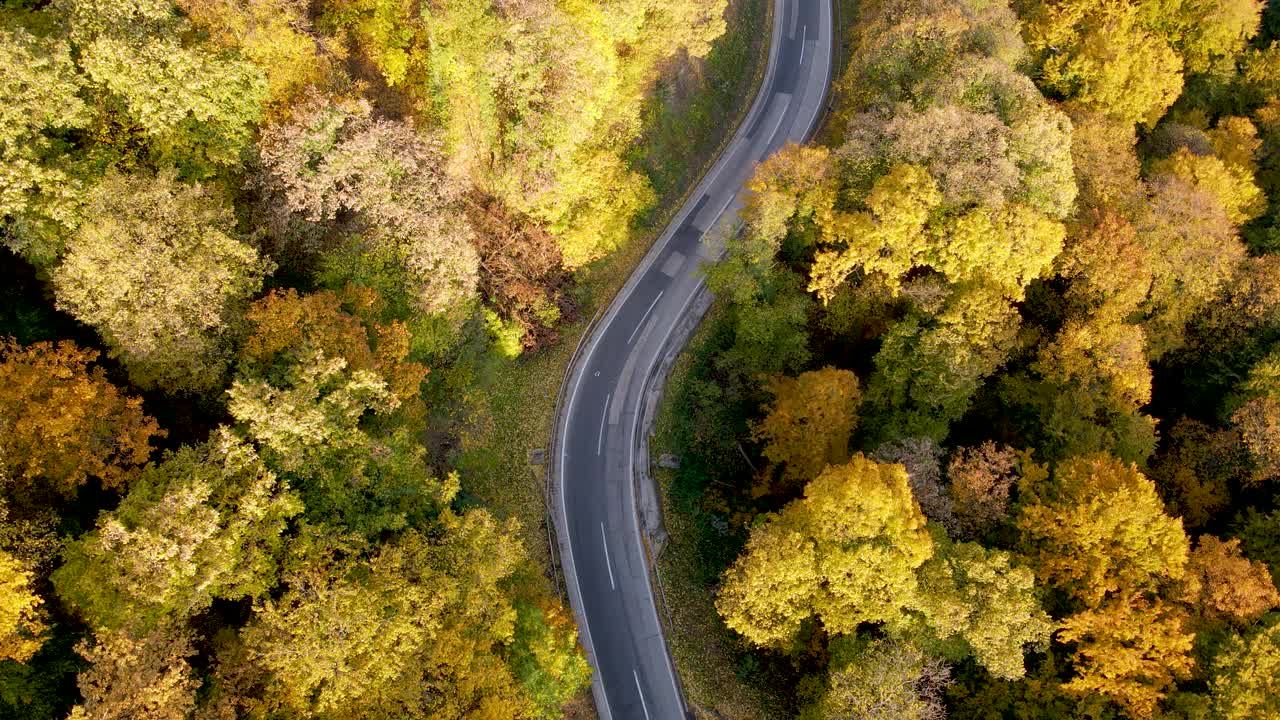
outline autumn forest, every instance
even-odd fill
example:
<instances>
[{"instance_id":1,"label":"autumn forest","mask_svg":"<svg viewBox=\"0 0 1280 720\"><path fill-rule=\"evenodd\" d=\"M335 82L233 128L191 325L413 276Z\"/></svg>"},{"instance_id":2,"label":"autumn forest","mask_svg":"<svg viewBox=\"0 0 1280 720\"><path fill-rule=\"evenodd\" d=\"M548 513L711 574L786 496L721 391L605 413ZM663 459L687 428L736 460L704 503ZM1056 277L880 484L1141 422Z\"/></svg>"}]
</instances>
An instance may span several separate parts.
<instances>
[{"instance_id":1,"label":"autumn forest","mask_svg":"<svg viewBox=\"0 0 1280 720\"><path fill-rule=\"evenodd\" d=\"M677 393L673 433L687 457L670 483L680 512L694 518L705 587L714 590L742 684L771 687L774 706L803 719L1158 718L1234 720L1280 718L1280 453L1280 44L1280 17L1255 1L859 0L850 23L847 64L835 85L836 106L818 143L785 149L758 166L739 232L727 239L728 255L707 274L719 299Z\"/></svg>"},{"instance_id":2,"label":"autumn forest","mask_svg":"<svg viewBox=\"0 0 1280 720\"><path fill-rule=\"evenodd\" d=\"M0 720L542 719L589 717L591 671L548 550L539 471L522 460L551 430L496 432L520 404L495 399L515 384L552 407L568 352L667 218L744 110L768 49L764 0L3 0L0 4ZM1280 26L1280 9L1245 0L838 0L842 46L825 117L812 143L788 146L757 165L721 258L703 270L716 299L666 392L663 437L681 462L661 481L674 527L670 552L698 569L684 590L707 600L702 645L722 648L730 679L706 693L705 668L676 658L695 715L714 718L1280 720Z\"/></svg>"}]
</instances>

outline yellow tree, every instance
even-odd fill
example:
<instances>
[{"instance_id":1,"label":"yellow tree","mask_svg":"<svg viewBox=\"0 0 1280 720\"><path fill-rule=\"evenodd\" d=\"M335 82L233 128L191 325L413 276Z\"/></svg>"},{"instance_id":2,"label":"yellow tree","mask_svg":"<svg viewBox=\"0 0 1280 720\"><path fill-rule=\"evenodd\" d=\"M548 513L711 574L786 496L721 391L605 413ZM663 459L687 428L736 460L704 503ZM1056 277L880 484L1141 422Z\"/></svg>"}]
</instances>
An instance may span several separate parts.
<instances>
[{"instance_id":1,"label":"yellow tree","mask_svg":"<svg viewBox=\"0 0 1280 720\"><path fill-rule=\"evenodd\" d=\"M936 183L925 169L917 165L901 163L876 180L864 202L870 212L856 213L834 213L822 220L824 248L816 254L810 273L809 289L826 302L832 298L837 288L856 269L861 268L867 273L882 273L890 287L896 291L900 285L900 277L913 268L927 249L927 236L924 229L930 213L943 199Z\"/></svg>"},{"instance_id":2,"label":"yellow tree","mask_svg":"<svg viewBox=\"0 0 1280 720\"><path fill-rule=\"evenodd\" d=\"M1041 65L1041 82L1044 87L1129 123L1142 121L1153 124L1176 99L1182 88L1183 61L1163 37L1144 26L1138 4L1109 0L1049 0L1031 5L1024 28L1029 47Z\"/></svg>"},{"instance_id":3,"label":"yellow tree","mask_svg":"<svg viewBox=\"0 0 1280 720\"><path fill-rule=\"evenodd\" d=\"M42 646L47 627L41 606L43 602L33 587L33 575L20 561L4 551L0 551L0 659L26 663Z\"/></svg>"},{"instance_id":4,"label":"yellow tree","mask_svg":"<svg viewBox=\"0 0 1280 720\"><path fill-rule=\"evenodd\" d=\"M46 499L48 494L70 499L89 477L97 478L105 487L120 490L151 454L150 439L164 435L154 420L143 413L141 399L126 396L108 381L102 368L89 366L97 357L96 351L82 349L69 342L40 343L24 348L10 341L1 341L0 350L0 464L4 472L0 485L12 501L24 504Z\"/></svg>"},{"instance_id":5,"label":"yellow tree","mask_svg":"<svg viewBox=\"0 0 1280 720\"><path fill-rule=\"evenodd\" d=\"M825 465L841 462L847 458L847 444L857 422L856 410L862 398L856 375L848 370L827 367L819 370L806 372L794 378L774 378L765 389L774 395L764 419L753 427L753 438L765 442L763 454L772 464L782 466L781 475L783 482L788 485L802 483L815 478Z\"/></svg>"},{"instance_id":6,"label":"yellow tree","mask_svg":"<svg viewBox=\"0 0 1280 720\"><path fill-rule=\"evenodd\" d=\"M376 292L370 289L349 286L340 293L324 291L303 295L292 289L271 292L251 305L246 314L253 329L239 350L239 371L242 377L253 379L272 379L288 373L290 366L310 359L310 354L318 350L330 358L342 358L349 370L374 372L385 381L402 418L419 418L425 410L421 405L421 382L428 372L425 366L407 360L410 339L408 328L400 321L380 323L377 318L384 304Z\"/></svg>"},{"instance_id":7,"label":"yellow tree","mask_svg":"<svg viewBox=\"0 0 1280 720\"><path fill-rule=\"evenodd\" d=\"M757 262L767 262L778 249L793 218L825 220L832 214L835 198L832 163L829 150L822 146L811 147L789 144L759 164L746 186L749 192L744 201L742 217L751 229L751 235L763 244L768 255L752 258Z\"/></svg>"},{"instance_id":8,"label":"yellow tree","mask_svg":"<svg viewBox=\"0 0 1280 720\"><path fill-rule=\"evenodd\" d=\"M717 606L727 625L758 645L782 645L811 617L816 616L831 634L852 634L862 622L899 622L916 595L916 569L933 554L933 541L925 527L926 520L912 497L906 473L901 465L879 464L856 454L847 464L830 466L806 486L805 495L753 530L747 549L725 573Z\"/></svg>"},{"instance_id":9,"label":"yellow tree","mask_svg":"<svg viewBox=\"0 0 1280 720\"><path fill-rule=\"evenodd\" d=\"M1156 160L1151 165L1150 172L1152 176L1169 175L1181 178L1196 188L1207 192L1214 196L1225 210L1229 221L1236 225L1240 225L1261 215L1266 209L1266 199L1261 190L1256 184L1248 167L1234 163L1228 164L1218 157L1199 155L1184 147L1168 157Z\"/></svg>"},{"instance_id":10,"label":"yellow tree","mask_svg":"<svg viewBox=\"0 0 1280 720\"><path fill-rule=\"evenodd\" d=\"M821 580L816 563L816 542L807 533L798 504L792 504L786 510L753 529L742 554L724 574L716 606L726 625L759 646L783 646L798 633L802 626L814 613L813 599Z\"/></svg>"},{"instance_id":11,"label":"yellow tree","mask_svg":"<svg viewBox=\"0 0 1280 720\"><path fill-rule=\"evenodd\" d=\"M1016 523L1020 533L1020 549L1031 561L1040 580L1095 608L1106 595L1151 587L1162 578L1177 579L1183 575L1189 548L1180 520L1167 516L1153 483L1134 466L1104 454L1072 458L1058 464L1051 478L1046 473L1025 474L1020 487L1020 505Z\"/></svg>"},{"instance_id":12,"label":"yellow tree","mask_svg":"<svg viewBox=\"0 0 1280 720\"><path fill-rule=\"evenodd\" d=\"M1063 686L1069 691L1083 695L1097 693L1109 698L1137 718L1151 717L1161 699L1177 680L1189 677L1194 664L1191 654L1194 635L1185 629L1185 619L1181 612L1158 601L1150 602L1137 596L1119 596L1094 609L1089 609L1067 618L1057 636L1060 642L1074 645L1073 661L1075 676Z\"/></svg>"}]
</instances>

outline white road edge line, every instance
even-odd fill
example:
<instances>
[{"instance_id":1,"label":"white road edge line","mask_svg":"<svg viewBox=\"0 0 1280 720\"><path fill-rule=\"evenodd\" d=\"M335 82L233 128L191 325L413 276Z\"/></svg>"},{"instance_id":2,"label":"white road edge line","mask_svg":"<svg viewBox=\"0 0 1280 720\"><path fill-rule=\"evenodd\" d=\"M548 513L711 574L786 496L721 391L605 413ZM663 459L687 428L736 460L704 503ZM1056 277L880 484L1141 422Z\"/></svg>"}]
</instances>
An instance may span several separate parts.
<instances>
[{"instance_id":1,"label":"white road edge line","mask_svg":"<svg viewBox=\"0 0 1280 720\"><path fill-rule=\"evenodd\" d=\"M638 676L637 672L633 667L633 676L641 703L645 718L649 720L650 716Z\"/></svg>"},{"instance_id":2,"label":"white road edge line","mask_svg":"<svg viewBox=\"0 0 1280 720\"><path fill-rule=\"evenodd\" d=\"M605 433L605 429L608 416L608 410L611 394L608 394L602 408L602 415L597 446L597 456L601 456L603 445L603 438Z\"/></svg>"},{"instance_id":3,"label":"white road edge line","mask_svg":"<svg viewBox=\"0 0 1280 720\"><path fill-rule=\"evenodd\" d=\"M568 442L562 442L561 447L561 461L556 471L560 475L559 486L561 512L566 519L565 538L565 546L568 551L570 565L576 568L571 537L567 525L567 495L564 484L564 473L567 462ZM570 395L565 417L571 417L582 381L590 365L590 360L597 345L591 343L582 360L582 369L574 383L573 390ZM591 633L584 609L581 631L585 636L594 656L594 644L591 640ZM577 596L578 607L584 607L581 590L577 582L570 583L566 580L572 594ZM591 682L599 684L601 694L608 698L603 678L597 667ZM607 717L603 720L611 720L613 714L607 706L601 713Z\"/></svg>"},{"instance_id":4,"label":"white road edge line","mask_svg":"<svg viewBox=\"0 0 1280 720\"><path fill-rule=\"evenodd\" d=\"M612 569L607 543L607 536L605 530L604 523L600 521L600 526L602 541L611 587L611 589L616 591L616 585Z\"/></svg>"},{"instance_id":5,"label":"white road edge line","mask_svg":"<svg viewBox=\"0 0 1280 720\"><path fill-rule=\"evenodd\" d=\"M665 292L665 289L660 291L642 317L628 339L626 344L630 345L642 327L659 300Z\"/></svg>"},{"instance_id":6,"label":"white road edge line","mask_svg":"<svg viewBox=\"0 0 1280 720\"><path fill-rule=\"evenodd\" d=\"M798 67L802 67L803 65L805 53L805 46L807 35L807 25L802 28L801 52L797 68Z\"/></svg>"},{"instance_id":7,"label":"white road edge line","mask_svg":"<svg viewBox=\"0 0 1280 720\"><path fill-rule=\"evenodd\" d=\"M636 513L636 483L634 478L636 439L639 433L639 425L641 413L636 412L632 420L628 442L628 473L631 477L631 481L627 483L630 508L632 513ZM705 282L705 278L699 278L675 317L682 318L698 295ZM669 674L673 692L683 708L687 711L682 693L680 693L674 667L669 665L671 670ZM646 557L639 520L637 521L633 538L637 548L638 557ZM725 211L731 203L726 203L708 226L707 233L717 227ZM649 607L655 626L662 628L655 601ZM662 340L657 347L664 348L675 328L675 324L667 328ZM647 567L642 577L651 596L653 591ZM645 371L644 376L648 376L658 359L656 356ZM668 663L672 662L664 646L664 656ZM736 192L731 195L731 201L738 196ZM638 674L635 679L639 690Z\"/></svg>"},{"instance_id":8,"label":"white road edge line","mask_svg":"<svg viewBox=\"0 0 1280 720\"><path fill-rule=\"evenodd\" d=\"M577 396L591 359L598 344L589 342L585 353L581 361L583 370L577 374L572 391L569 395L564 417L571 417L576 404ZM561 513L566 522L568 517L567 506L567 493L565 489L564 475L567 462L568 448L569 442L561 443L560 463L556 471L559 478L559 501ZM724 153L716 160L714 169L709 178L705 178L699 183L698 188L710 188L714 187L720 176L729 164L723 160L728 154L728 150L732 145L734 140L748 136L735 133ZM780 50L777 40L781 38L781 22L775 24L773 30L776 34L770 48L768 68L762 88L767 86L768 81L776 70L776 59ZM753 111L766 112L768 102L762 91L757 97L738 131L740 134L747 128ZM606 698L605 707L600 709L603 716L602 720L609 720L613 715L607 703L607 693L603 676L597 671L593 678L593 683L599 687L600 694ZM591 638L592 633L584 611L580 630L585 635L586 643L592 650L594 656L594 644ZM571 583L566 580L571 595L577 598L577 608L584 608L581 589L576 582ZM574 562L573 542L571 534L566 527L566 534L564 541L570 565ZM683 698L679 693L673 667L670 680L683 708ZM820 113L815 113L805 133L806 137L812 130L820 117ZM635 537L636 545L641 546L639 525L637 521ZM656 604L650 608L656 623L658 622ZM689 218L688 212L681 212L675 219ZM686 302L681 311L681 315L693 299L692 295ZM629 452L629 463L634 463L633 448ZM630 291L624 287L622 294L630 295ZM646 584L650 584L647 571L645 575ZM633 668L633 674L638 682L638 676ZM631 482L632 490L633 494L635 482ZM828 68L828 79L830 74L830 68ZM634 493L632 499L634 509ZM667 242L671 239L668 235ZM635 431L633 424L633 436ZM702 284L701 280L698 285Z\"/></svg>"}]
</instances>

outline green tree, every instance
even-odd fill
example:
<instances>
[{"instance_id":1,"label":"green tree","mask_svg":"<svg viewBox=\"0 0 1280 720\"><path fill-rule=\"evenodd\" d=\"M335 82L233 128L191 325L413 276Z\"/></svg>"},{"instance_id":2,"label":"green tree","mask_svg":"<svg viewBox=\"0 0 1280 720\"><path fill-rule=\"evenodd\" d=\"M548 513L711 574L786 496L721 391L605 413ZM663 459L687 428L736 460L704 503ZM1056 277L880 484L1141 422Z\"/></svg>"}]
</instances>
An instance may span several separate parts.
<instances>
[{"instance_id":1,"label":"green tree","mask_svg":"<svg viewBox=\"0 0 1280 720\"><path fill-rule=\"evenodd\" d=\"M940 307L926 305L888 330L875 357L875 370L867 385L867 411L875 418L877 434L883 438L926 437L940 440L947 435L951 423L963 416L982 381L1002 364L1013 345L1019 319L1017 312L1000 291L984 285L961 285L945 295Z\"/></svg>"},{"instance_id":2,"label":"green tree","mask_svg":"<svg viewBox=\"0 0 1280 720\"><path fill-rule=\"evenodd\" d=\"M1151 371L1146 353L1146 335L1141 327L1125 322L1118 308L1113 306L1079 319L1068 319L1055 337L1041 345L1030 368L1034 376L1016 375L1005 380L1003 387L1007 399L1033 411L1023 431L1047 458L1054 459L1106 451L1129 461L1144 461L1154 452L1156 443L1155 420L1139 411L1151 400Z\"/></svg>"},{"instance_id":3,"label":"green tree","mask_svg":"<svg viewBox=\"0 0 1280 720\"><path fill-rule=\"evenodd\" d=\"M518 614L505 588L524 555L512 525L500 526L481 510L458 516L445 512L429 537L414 531L374 549L353 538L310 531L294 544L284 577L286 589L280 596L261 601L243 634L245 661L266 671L263 693L248 702L283 717L306 717L318 714L335 718L385 716L455 720L473 717L522 717L534 711L509 667L500 657L501 648L514 640Z\"/></svg>"},{"instance_id":4,"label":"green tree","mask_svg":"<svg viewBox=\"0 0 1280 720\"><path fill-rule=\"evenodd\" d=\"M421 417L420 407L417 387L425 368L403 360L405 347L395 324L368 331L354 318L338 312L323 295L296 304L287 298L266 298L250 314L257 328L242 352L242 372L228 391L228 408L242 435L255 444L265 463L302 496L306 517L313 522L336 525L371 537L427 520L450 502L458 488L457 476L434 477L421 443L405 418ZM395 389L379 373L399 378ZM367 332L377 332L379 342L373 345ZM296 313L307 312L305 322Z\"/></svg>"},{"instance_id":5,"label":"green tree","mask_svg":"<svg viewBox=\"0 0 1280 720\"><path fill-rule=\"evenodd\" d=\"M208 443L196 448L184 447L144 470L117 509L100 515L96 529L71 543L65 551L63 564L52 577L59 596L95 627L146 630L166 622L179 622L208 607L214 598L234 600L264 596L275 584L277 563L287 520L302 510L296 496L262 464L253 449L221 429Z\"/></svg>"},{"instance_id":6,"label":"green tree","mask_svg":"<svg viewBox=\"0 0 1280 720\"><path fill-rule=\"evenodd\" d=\"M87 209L87 220L69 241L65 260L53 271L52 283L58 306L99 331L113 354L125 364L133 381L142 387L163 389L167 392L206 391L220 383L229 356L229 335L247 297L260 288L263 276L273 265L236 237L234 215L209 187L179 183L171 174L154 176L110 174L91 195Z\"/></svg>"},{"instance_id":7,"label":"green tree","mask_svg":"<svg viewBox=\"0 0 1280 720\"><path fill-rule=\"evenodd\" d=\"M512 672L522 685L524 692L535 708L534 717L554 720L561 717L565 703L591 683L592 669L579 650L577 643L577 630L570 616L563 608L549 605L541 606L525 601L516 601L517 615L513 638L508 652Z\"/></svg>"},{"instance_id":8,"label":"green tree","mask_svg":"<svg viewBox=\"0 0 1280 720\"><path fill-rule=\"evenodd\" d=\"M1280 351L1274 351L1266 356L1252 368L1240 388L1242 401L1231 415L1231 423L1239 431L1249 455L1251 470L1244 478L1246 484L1256 484L1280 475L1280 408Z\"/></svg>"},{"instance_id":9,"label":"green tree","mask_svg":"<svg viewBox=\"0 0 1280 720\"><path fill-rule=\"evenodd\" d=\"M54 5L67 23L71 39L78 51L78 62L88 79L105 91L109 106L143 131L165 164L176 164L198 176L209 175L218 168L239 165L241 150L249 144L266 96L266 82L262 70L233 56L219 54L194 43L182 43L182 35L190 30L188 23L174 12L172 4L155 0L127 4L112 0L60 0ZM188 82L191 77L200 77L201 83Z\"/></svg>"}]
</instances>

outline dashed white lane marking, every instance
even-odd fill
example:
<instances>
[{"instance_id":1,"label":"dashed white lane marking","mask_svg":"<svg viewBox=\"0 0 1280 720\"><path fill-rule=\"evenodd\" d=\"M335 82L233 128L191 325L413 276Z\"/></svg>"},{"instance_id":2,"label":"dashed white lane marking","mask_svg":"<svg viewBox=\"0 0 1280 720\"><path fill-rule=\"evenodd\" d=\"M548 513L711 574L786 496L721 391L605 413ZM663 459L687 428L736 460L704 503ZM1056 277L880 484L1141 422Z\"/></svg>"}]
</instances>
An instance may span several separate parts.
<instances>
[{"instance_id":1,"label":"dashed white lane marking","mask_svg":"<svg viewBox=\"0 0 1280 720\"><path fill-rule=\"evenodd\" d=\"M645 718L649 720L650 716L638 676L637 672L633 667L633 676L640 699Z\"/></svg>"},{"instance_id":2,"label":"dashed white lane marking","mask_svg":"<svg viewBox=\"0 0 1280 720\"><path fill-rule=\"evenodd\" d=\"M632 342L642 327L659 300L662 296L665 290L660 291L646 311L633 331L627 341L628 346Z\"/></svg>"},{"instance_id":3,"label":"dashed white lane marking","mask_svg":"<svg viewBox=\"0 0 1280 720\"><path fill-rule=\"evenodd\" d=\"M607 538L603 522L601 522L600 527L603 547L604 547L605 558L611 586L611 589L616 590L616 585L613 573L608 549Z\"/></svg>"},{"instance_id":4,"label":"dashed white lane marking","mask_svg":"<svg viewBox=\"0 0 1280 720\"><path fill-rule=\"evenodd\" d=\"M775 102L777 102L780 108L777 119L771 131L765 137L765 147L768 148L771 144L779 129L786 115L786 110L791 101L792 94L788 93L779 93L775 95Z\"/></svg>"},{"instance_id":5,"label":"dashed white lane marking","mask_svg":"<svg viewBox=\"0 0 1280 720\"><path fill-rule=\"evenodd\" d=\"M801 51L799 61L797 66L799 67L803 65L805 52L806 49L805 44L805 39L807 36L807 25L802 28Z\"/></svg>"},{"instance_id":6,"label":"dashed white lane marking","mask_svg":"<svg viewBox=\"0 0 1280 720\"><path fill-rule=\"evenodd\" d=\"M602 415L598 437L597 450L597 456L601 455L602 451L606 423L608 416L608 408L611 394L607 394L602 410Z\"/></svg>"}]
</instances>

